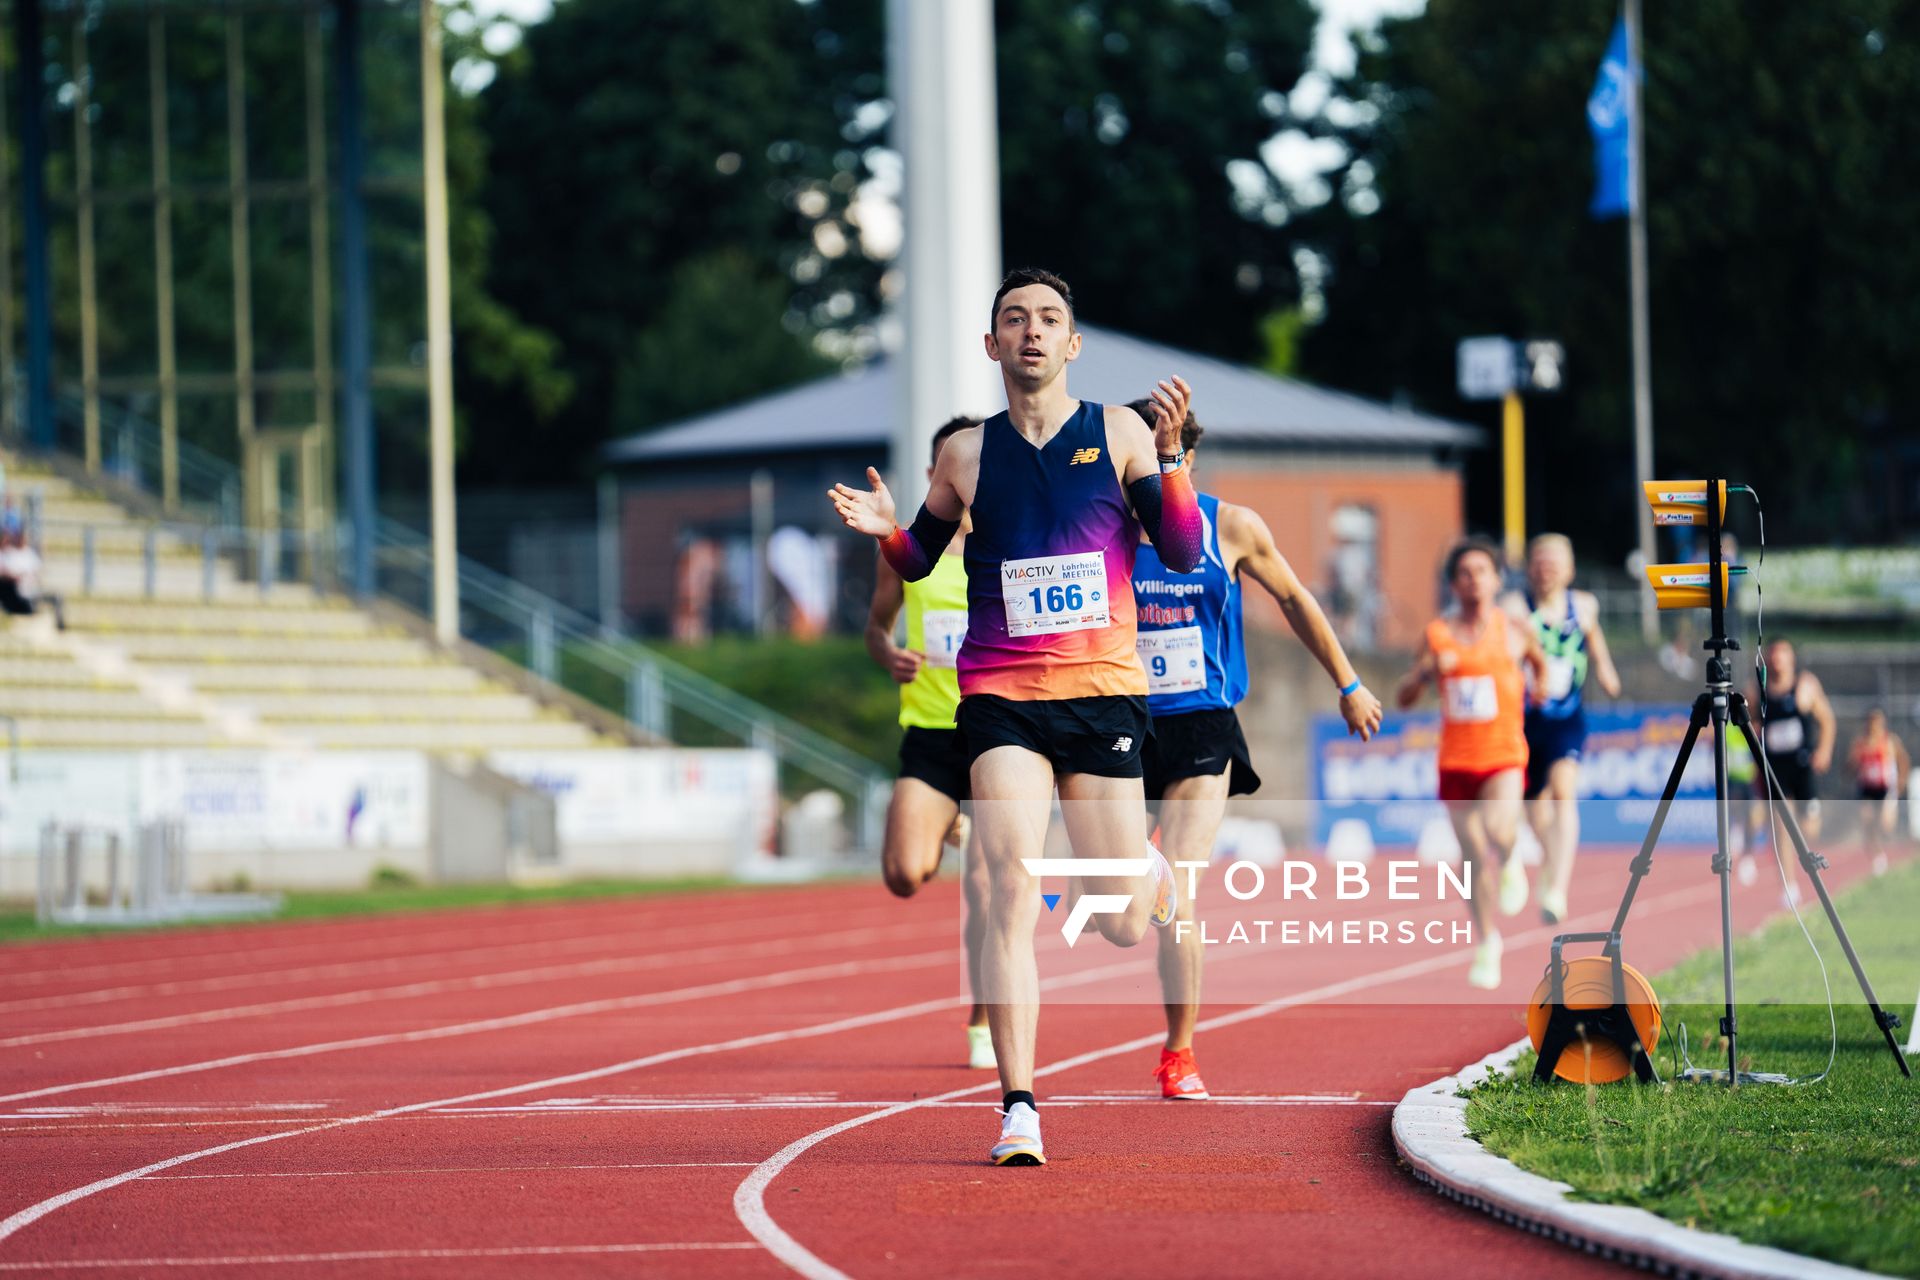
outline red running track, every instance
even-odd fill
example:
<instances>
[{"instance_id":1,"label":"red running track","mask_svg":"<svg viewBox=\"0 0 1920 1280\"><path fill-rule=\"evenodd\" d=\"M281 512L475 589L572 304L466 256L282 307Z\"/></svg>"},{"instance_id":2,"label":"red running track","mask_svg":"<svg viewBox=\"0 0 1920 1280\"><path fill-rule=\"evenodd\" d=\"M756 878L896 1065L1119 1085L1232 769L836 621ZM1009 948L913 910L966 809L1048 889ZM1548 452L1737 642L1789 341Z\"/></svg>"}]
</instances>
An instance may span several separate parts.
<instances>
[{"instance_id":1,"label":"red running track","mask_svg":"<svg viewBox=\"0 0 1920 1280\"><path fill-rule=\"evenodd\" d=\"M1512 926L1500 1001L1462 1004L1467 950L1429 947L1208 956L1218 986L1259 1001L1208 1009L1198 1045L1215 1102L1161 1103L1149 1075L1163 1027L1151 993L1151 948L1123 953L1095 940L1067 955L1044 925L1040 944L1058 989L1042 1015L1040 1094L1051 1163L1044 1169L991 1169L998 1083L959 1066L962 976L951 883L906 906L868 885L773 889L70 941L0 951L0 1275L170 1274L506 1277L521 1275L966 1275L1037 1268L1073 1275L1537 1276L1613 1269L1440 1200L1396 1166L1387 1124L1400 1094L1512 1040L1553 929ZM1629 959L1651 970L1717 938L1717 892L1701 858L1663 860L1643 891L1628 930ZM1567 929L1601 927L1619 896L1625 858L1586 860ZM1743 930L1779 909L1778 882L1740 889L1735 906ZM1863 874L1860 858L1836 858L1832 884Z\"/></svg>"}]
</instances>

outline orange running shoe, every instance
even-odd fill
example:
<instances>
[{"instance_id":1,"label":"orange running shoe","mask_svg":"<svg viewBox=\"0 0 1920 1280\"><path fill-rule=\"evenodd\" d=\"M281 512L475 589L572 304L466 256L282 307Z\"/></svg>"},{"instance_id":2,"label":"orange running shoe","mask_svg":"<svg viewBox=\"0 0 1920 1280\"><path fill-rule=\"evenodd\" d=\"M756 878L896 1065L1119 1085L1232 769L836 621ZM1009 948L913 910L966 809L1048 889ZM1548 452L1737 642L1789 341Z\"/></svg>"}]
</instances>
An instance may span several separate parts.
<instances>
[{"instance_id":1,"label":"orange running shoe","mask_svg":"<svg viewBox=\"0 0 1920 1280\"><path fill-rule=\"evenodd\" d=\"M1163 1048L1159 1062L1153 1074L1161 1081L1163 1099L1196 1100L1207 1100L1210 1096L1197 1070L1191 1047L1174 1052Z\"/></svg>"}]
</instances>

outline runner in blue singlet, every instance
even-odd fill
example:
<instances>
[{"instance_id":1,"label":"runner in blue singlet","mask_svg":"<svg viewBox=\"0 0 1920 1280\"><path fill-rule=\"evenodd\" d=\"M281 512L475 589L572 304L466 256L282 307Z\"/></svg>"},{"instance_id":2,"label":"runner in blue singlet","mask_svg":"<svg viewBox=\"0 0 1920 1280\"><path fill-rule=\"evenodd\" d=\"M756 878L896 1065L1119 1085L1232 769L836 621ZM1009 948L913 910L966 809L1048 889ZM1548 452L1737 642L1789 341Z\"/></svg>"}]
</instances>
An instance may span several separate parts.
<instances>
[{"instance_id":1,"label":"runner in blue singlet","mask_svg":"<svg viewBox=\"0 0 1920 1280\"><path fill-rule=\"evenodd\" d=\"M1240 578L1244 573L1274 596L1294 630L1340 690L1340 710L1350 730L1368 739L1381 723L1381 703L1360 682L1317 602L1299 582L1258 513L1200 493L1203 537L1201 561L1189 574L1170 571L1149 543L1138 548L1132 574L1139 656L1147 674L1152 731L1144 756L1147 797L1160 802L1161 848L1176 861L1206 862L1211 855L1229 795L1252 793L1260 786L1235 709L1248 693L1249 679L1243 634ZM1156 1071L1165 1098L1200 1100L1209 1096L1194 1063L1192 1041L1199 1008L1203 947L1193 920L1192 893L1182 893L1172 930L1160 933L1158 959L1169 1032ZM1189 413L1182 427L1182 444L1191 468L1202 429Z\"/></svg>"}]
</instances>

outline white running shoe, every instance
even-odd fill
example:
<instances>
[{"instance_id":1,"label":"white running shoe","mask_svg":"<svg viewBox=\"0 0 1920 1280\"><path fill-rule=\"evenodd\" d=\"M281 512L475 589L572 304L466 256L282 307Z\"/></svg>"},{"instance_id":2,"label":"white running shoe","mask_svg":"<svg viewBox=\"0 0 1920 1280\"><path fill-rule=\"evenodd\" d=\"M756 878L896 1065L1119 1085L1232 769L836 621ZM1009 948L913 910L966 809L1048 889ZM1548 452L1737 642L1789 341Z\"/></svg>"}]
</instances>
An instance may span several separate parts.
<instances>
[{"instance_id":1,"label":"white running shoe","mask_svg":"<svg viewBox=\"0 0 1920 1280\"><path fill-rule=\"evenodd\" d=\"M1509 854L1499 882L1499 908L1502 916L1513 916L1522 910L1527 903L1529 886L1526 871L1516 852Z\"/></svg>"},{"instance_id":2,"label":"white running shoe","mask_svg":"<svg viewBox=\"0 0 1920 1280\"><path fill-rule=\"evenodd\" d=\"M1045 1164L1037 1112L1027 1104L1018 1102L1005 1112L1000 1139L993 1147L990 1154L991 1161L997 1165L1032 1166Z\"/></svg>"},{"instance_id":3,"label":"white running shoe","mask_svg":"<svg viewBox=\"0 0 1920 1280\"><path fill-rule=\"evenodd\" d=\"M1736 878L1741 886L1746 887L1751 886L1757 882L1758 876L1758 867L1754 857L1743 857L1737 862Z\"/></svg>"},{"instance_id":4,"label":"white running shoe","mask_svg":"<svg viewBox=\"0 0 1920 1280\"><path fill-rule=\"evenodd\" d=\"M979 1070L991 1070L997 1068L997 1060L989 1027L984 1025L966 1027L969 1053L969 1068Z\"/></svg>"},{"instance_id":5,"label":"white running shoe","mask_svg":"<svg viewBox=\"0 0 1920 1280\"><path fill-rule=\"evenodd\" d=\"M1539 906L1543 922L1550 925L1559 924L1566 918L1568 911L1567 897L1564 892L1555 892L1542 887L1539 896Z\"/></svg>"},{"instance_id":6,"label":"white running shoe","mask_svg":"<svg viewBox=\"0 0 1920 1280\"><path fill-rule=\"evenodd\" d=\"M1501 982L1501 962L1503 950L1503 942L1499 934L1492 934L1476 947L1474 959L1468 973L1468 984L1478 989L1491 990L1498 988Z\"/></svg>"},{"instance_id":7,"label":"white running shoe","mask_svg":"<svg viewBox=\"0 0 1920 1280\"><path fill-rule=\"evenodd\" d=\"M1154 926L1164 928L1171 924L1176 914L1179 901L1177 885L1173 867L1159 850L1149 842L1147 848L1154 861L1154 871L1156 878L1155 900L1149 919Z\"/></svg>"}]
</instances>

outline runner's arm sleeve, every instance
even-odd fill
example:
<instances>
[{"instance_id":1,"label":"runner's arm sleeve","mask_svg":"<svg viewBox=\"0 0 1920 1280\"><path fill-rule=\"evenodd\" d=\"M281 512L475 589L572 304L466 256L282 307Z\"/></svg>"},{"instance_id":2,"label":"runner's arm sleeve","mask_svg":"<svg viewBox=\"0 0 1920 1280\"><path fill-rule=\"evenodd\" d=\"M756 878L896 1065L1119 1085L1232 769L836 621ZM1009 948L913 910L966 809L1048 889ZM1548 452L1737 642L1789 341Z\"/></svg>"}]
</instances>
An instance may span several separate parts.
<instances>
[{"instance_id":1,"label":"runner's arm sleeve","mask_svg":"<svg viewBox=\"0 0 1920 1280\"><path fill-rule=\"evenodd\" d=\"M1201 561L1203 527L1197 496L1185 465L1169 473L1154 472L1136 479L1127 488L1129 498L1147 536L1166 567L1177 573L1191 572Z\"/></svg>"},{"instance_id":2,"label":"runner's arm sleeve","mask_svg":"<svg viewBox=\"0 0 1920 1280\"><path fill-rule=\"evenodd\" d=\"M903 580L918 581L928 576L958 529L960 521L938 517L924 503L909 529L897 527L880 542L881 551L887 562Z\"/></svg>"}]
</instances>

